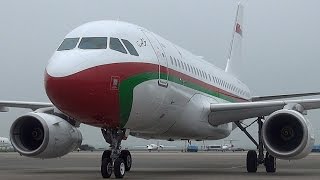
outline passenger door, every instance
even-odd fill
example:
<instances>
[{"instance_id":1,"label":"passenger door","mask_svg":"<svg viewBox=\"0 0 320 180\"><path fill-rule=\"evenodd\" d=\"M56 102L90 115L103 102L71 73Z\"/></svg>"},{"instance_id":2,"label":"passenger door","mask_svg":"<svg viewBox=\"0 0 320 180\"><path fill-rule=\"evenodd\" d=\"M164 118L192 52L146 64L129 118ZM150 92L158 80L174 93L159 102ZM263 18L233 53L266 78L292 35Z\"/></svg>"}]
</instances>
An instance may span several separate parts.
<instances>
[{"instance_id":1,"label":"passenger door","mask_svg":"<svg viewBox=\"0 0 320 180\"><path fill-rule=\"evenodd\" d=\"M167 57L164 50L164 45L161 44L153 33L150 32L145 30L142 30L142 31L145 35L147 37L148 41L151 45L156 55L158 61L159 67L159 71L158 69L159 74L158 79L158 85L164 87L168 87L168 66Z\"/></svg>"}]
</instances>

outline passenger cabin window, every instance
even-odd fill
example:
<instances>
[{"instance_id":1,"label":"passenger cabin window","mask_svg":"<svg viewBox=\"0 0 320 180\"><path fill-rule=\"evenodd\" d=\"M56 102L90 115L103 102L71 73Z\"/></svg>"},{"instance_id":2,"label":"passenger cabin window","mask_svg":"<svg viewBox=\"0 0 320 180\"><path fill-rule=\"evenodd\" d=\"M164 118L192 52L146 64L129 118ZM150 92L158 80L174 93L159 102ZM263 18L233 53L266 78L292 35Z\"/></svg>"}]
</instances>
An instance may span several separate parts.
<instances>
[{"instance_id":1,"label":"passenger cabin window","mask_svg":"<svg viewBox=\"0 0 320 180\"><path fill-rule=\"evenodd\" d=\"M112 38L111 36L110 41L110 46L109 44L110 49L126 54L127 54L127 52L118 38Z\"/></svg>"},{"instance_id":2,"label":"passenger cabin window","mask_svg":"<svg viewBox=\"0 0 320 180\"><path fill-rule=\"evenodd\" d=\"M70 50L75 48L79 40L79 38L66 38L61 44L57 50L58 51Z\"/></svg>"},{"instance_id":3,"label":"passenger cabin window","mask_svg":"<svg viewBox=\"0 0 320 180\"><path fill-rule=\"evenodd\" d=\"M181 67L179 59L177 59L178 65L180 69Z\"/></svg>"},{"instance_id":4,"label":"passenger cabin window","mask_svg":"<svg viewBox=\"0 0 320 180\"><path fill-rule=\"evenodd\" d=\"M107 47L107 37L86 37L82 38L80 42L78 47L81 49L106 49Z\"/></svg>"},{"instance_id":5,"label":"passenger cabin window","mask_svg":"<svg viewBox=\"0 0 320 180\"><path fill-rule=\"evenodd\" d=\"M123 39L121 39L123 43L126 47L130 54L135 56L139 56L138 52L136 50L132 44L127 40Z\"/></svg>"}]
</instances>

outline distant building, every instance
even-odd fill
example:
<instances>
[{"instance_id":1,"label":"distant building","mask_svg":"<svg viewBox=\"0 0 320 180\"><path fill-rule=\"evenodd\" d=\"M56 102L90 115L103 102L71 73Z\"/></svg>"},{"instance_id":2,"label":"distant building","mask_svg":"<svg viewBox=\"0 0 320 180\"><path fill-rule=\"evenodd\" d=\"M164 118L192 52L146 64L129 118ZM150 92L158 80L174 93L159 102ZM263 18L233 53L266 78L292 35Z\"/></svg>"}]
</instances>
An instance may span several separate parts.
<instances>
[{"instance_id":1,"label":"distant building","mask_svg":"<svg viewBox=\"0 0 320 180\"><path fill-rule=\"evenodd\" d=\"M206 146L205 150L208 151L221 151L222 149L222 145L209 145L207 146Z\"/></svg>"}]
</instances>

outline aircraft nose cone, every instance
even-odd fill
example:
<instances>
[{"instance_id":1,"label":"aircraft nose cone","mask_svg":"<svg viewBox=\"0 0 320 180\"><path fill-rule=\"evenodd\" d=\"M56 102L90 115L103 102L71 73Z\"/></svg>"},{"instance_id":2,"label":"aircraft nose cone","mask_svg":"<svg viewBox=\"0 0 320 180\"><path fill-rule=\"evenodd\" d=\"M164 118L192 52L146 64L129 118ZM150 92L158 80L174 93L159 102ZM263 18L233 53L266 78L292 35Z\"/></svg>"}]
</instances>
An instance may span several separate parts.
<instances>
[{"instance_id":1,"label":"aircraft nose cone","mask_svg":"<svg viewBox=\"0 0 320 180\"><path fill-rule=\"evenodd\" d=\"M45 79L45 89L49 98L56 107L60 110L78 121L95 126L104 127L119 127L119 108L118 91L113 91L109 89L110 80L107 77L104 71L97 68L90 68L74 74L62 77L52 77L46 70Z\"/></svg>"},{"instance_id":2,"label":"aircraft nose cone","mask_svg":"<svg viewBox=\"0 0 320 180\"><path fill-rule=\"evenodd\" d=\"M87 60L78 53L77 53L74 51L64 51L60 52L55 52L53 56L51 58L46 68L46 72L51 76L56 77L62 77L67 76L73 74L78 71L81 70L81 66L79 66L87 61Z\"/></svg>"}]
</instances>

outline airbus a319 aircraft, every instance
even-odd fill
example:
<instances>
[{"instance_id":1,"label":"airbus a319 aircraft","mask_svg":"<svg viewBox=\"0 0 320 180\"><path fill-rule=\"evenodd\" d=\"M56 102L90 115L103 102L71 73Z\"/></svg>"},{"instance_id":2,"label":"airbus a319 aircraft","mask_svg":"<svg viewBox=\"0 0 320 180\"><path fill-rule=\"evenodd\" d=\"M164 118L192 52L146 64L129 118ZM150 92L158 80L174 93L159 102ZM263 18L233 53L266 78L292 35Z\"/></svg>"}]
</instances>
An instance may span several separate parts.
<instances>
[{"instance_id":1,"label":"airbus a319 aircraft","mask_svg":"<svg viewBox=\"0 0 320 180\"><path fill-rule=\"evenodd\" d=\"M256 172L258 165L264 164L267 172L276 172L276 158L289 160L303 158L309 154L314 143L314 136L309 122L305 116L307 110L320 108L320 99L282 100L278 99L320 94L318 93L298 94L258 97L252 97L249 88L237 78L243 28L242 23L243 6L239 4L237 11L229 59L225 70L220 69L210 63L163 38L139 26L119 21L99 21L87 23L71 31L49 61L45 71L44 81L47 95L52 103L9 101L0 101L0 111L8 111L10 107L19 108L29 108L33 111L23 115L15 120L10 130L10 136L13 146L22 155L41 159L60 157L75 149L82 142L82 136L77 127L82 123L101 128L102 135L111 148L102 154L101 173L104 178L109 178L114 172L115 178L122 178L131 167L132 159L129 150L121 150L121 142L129 135L148 139L153 138L168 140L190 139L201 140L216 140L228 137L233 130L238 127L257 145L258 155L255 150L248 151L246 164L248 172ZM257 118L259 137L257 142L240 122L250 118Z\"/></svg>"},{"instance_id":2,"label":"airbus a319 aircraft","mask_svg":"<svg viewBox=\"0 0 320 180\"><path fill-rule=\"evenodd\" d=\"M143 146L135 146L135 148L144 148L150 152L152 151L156 151L160 152L158 151L162 150L169 148L172 148L170 149L174 148L178 148L175 146L167 146L160 144L159 145L159 141L157 144L150 144Z\"/></svg>"}]
</instances>

